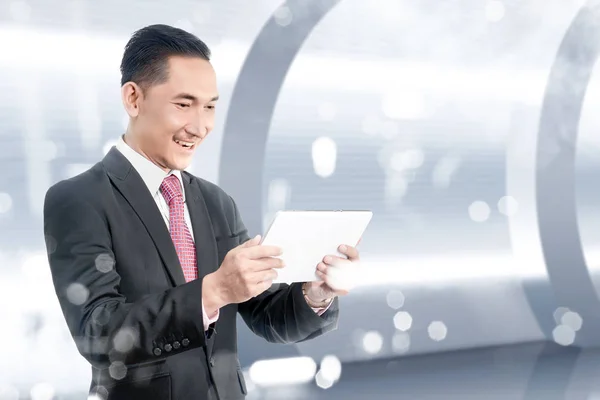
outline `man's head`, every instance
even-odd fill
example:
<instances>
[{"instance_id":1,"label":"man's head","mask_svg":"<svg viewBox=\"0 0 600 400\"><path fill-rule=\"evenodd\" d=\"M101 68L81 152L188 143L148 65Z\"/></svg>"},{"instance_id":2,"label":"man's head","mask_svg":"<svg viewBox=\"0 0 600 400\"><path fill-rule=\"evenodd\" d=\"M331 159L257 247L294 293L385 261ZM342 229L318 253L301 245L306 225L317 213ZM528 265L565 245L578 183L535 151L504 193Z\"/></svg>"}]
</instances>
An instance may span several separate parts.
<instances>
[{"instance_id":1,"label":"man's head","mask_svg":"<svg viewBox=\"0 0 600 400\"><path fill-rule=\"evenodd\" d=\"M132 147L166 171L174 169L182 170L189 166L195 149L213 128L215 107L218 96L215 72L210 63L210 51L205 43L193 35L183 30L165 25L152 25L136 31L126 45L121 65L122 100L130 119L126 140Z\"/></svg>"}]
</instances>

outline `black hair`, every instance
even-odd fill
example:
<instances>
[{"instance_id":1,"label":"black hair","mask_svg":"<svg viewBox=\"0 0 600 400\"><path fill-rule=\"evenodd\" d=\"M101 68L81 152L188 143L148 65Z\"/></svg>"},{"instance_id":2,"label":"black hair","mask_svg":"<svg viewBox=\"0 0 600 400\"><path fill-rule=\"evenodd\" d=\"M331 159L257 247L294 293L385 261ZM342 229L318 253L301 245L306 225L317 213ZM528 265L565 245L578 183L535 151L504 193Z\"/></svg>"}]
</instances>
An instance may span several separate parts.
<instances>
[{"instance_id":1,"label":"black hair","mask_svg":"<svg viewBox=\"0 0 600 400\"><path fill-rule=\"evenodd\" d=\"M173 56L197 57L210 61L210 50L204 42L194 35L184 30L164 24L155 24L140 29L135 32L126 45L120 67L121 75L121 86L128 82L134 82L144 89L153 85L163 83L168 79L168 59Z\"/></svg>"}]
</instances>

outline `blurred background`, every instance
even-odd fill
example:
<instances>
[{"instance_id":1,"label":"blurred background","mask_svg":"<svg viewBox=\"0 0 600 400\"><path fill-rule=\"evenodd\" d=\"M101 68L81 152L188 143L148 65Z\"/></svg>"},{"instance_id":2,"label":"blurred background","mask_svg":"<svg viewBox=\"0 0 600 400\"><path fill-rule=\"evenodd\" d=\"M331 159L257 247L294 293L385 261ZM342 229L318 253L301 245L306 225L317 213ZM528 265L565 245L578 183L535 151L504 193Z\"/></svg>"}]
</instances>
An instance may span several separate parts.
<instances>
[{"instance_id":1,"label":"blurred background","mask_svg":"<svg viewBox=\"0 0 600 400\"><path fill-rule=\"evenodd\" d=\"M271 345L252 335L240 319L239 352L252 399L600 399L600 361L593 340L579 340L587 321L596 321L600 243L597 179L600 173L600 82L594 65L600 24L596 3L577 0L475 0L279 1L133 0L128 2L79 0L5 0L0 3L0 169L0 259L0 399L86 399L91 375L90 367L78 353L66 327L51 283L42 230L42 209L45 192L55 182L76 175L100 160L127 126L120 99L119 66L124 45L133 31L150 23L168 23L195 33L211 47L221 96L215 130L199 150L190 172L219 184L234 196L252 234L261 233L277 209L372 209L375 215L359 247L368 273L353 292L342 299L339 330L299 346ZM537 198L538 144L546 129L563 127L562 114L576 120L575 131L565 124L566 150L577 153L573 179L553 192L553 196L576 192L577 247L586 262L563 260L552 264L568 277L571 270L583 271L584 280L552 279L537 207L550 198ZM544 113L544 103L567 99L573 86L584 94L583 102L557 114ZM567 51L571 75L551 72L576 21L584 21ZM560 244L562 231L557 228L552 233ZM558 91L546 91L554 78ZM583 298L588 285L594 295Z\"/></svg>"}]
</instances>

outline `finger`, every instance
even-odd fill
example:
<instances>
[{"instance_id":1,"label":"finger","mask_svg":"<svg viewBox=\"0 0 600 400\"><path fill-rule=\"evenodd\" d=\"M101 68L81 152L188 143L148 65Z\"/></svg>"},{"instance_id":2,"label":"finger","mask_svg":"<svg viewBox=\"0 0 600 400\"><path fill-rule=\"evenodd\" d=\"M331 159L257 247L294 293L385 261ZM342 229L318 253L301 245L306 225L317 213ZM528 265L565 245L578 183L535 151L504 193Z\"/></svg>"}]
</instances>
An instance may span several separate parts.
<instances>
[{"instance_id":1,"label":"finger","mask_svg":"<svg viewBox=\"0 0 600 400\"><path fill-rule=\"evenodd\" d=\"M260 235L256 235L254 238L250 239L243 243L240 247L245 248L246 248L258 245L260 243L261 237Z\"/></svg>"},{"instance_id":2,"label":"finger","mask_svg":"<svg viewBox=\"0 0 600 400\"><path fill-rule=\"evenodd\" d=\"M340 265L346 263L350 262L347 258L338 256L328 255L323 258L323 263L334 266Z\"/></svg>"},{"instance_id":3,"label":"finger","mask_svg":"<svg viewBox=\"0 0 600 400\"><path fill-rule=\"evenodd\" d=\"M351 273L353 269L339 268L335 266L328 266L324 264L318 266L316 273L319 278L337 295L344 295L349 293L349 289L353 287L353 282L356 277Z\"/></svg>"},{"instance_id":4,"label":"finger","mask_svg":"<svg viewBox=\"0 0 600 400\"><path fill-rule=\"evenodd\" d=\"M274 257L282 255L282 250L279 246L265 245L261 245L259 246L255 246L244 249L244 256L250 259L259 259L267 257Z\"/></svg>"},{"instance_id":5,"label":"finger","mask_svg":"<svg viewBox=\"0 0 600 400\"><path fill-rule=\"evenodd\" d=\"M250 281L258 283L266 281L271 281L275 280L278 276L278 275L277 271L273 269L269 269L269 270L262 271L254 273L250 275Z\"/></svg>"},{"instance_id":6,"label":"finger","mask_svg":"<svg viewBox=\"0 0 600 400\"><path fill-rule=\"evenodd\" d=\"M349 260L354 260L359 258L359 254L358 250L354 247L346 245L340 245L338 249L341 253L347 256Z\"/></svg>"},{"instance_id":7,"label":"finger","mask_svg":"<svg viewBox=\"0 0 600 400\"><path fill-rule=\"evenodd\" d=\"M284 268L285 264L283 260L279 258L271 257L267 257L262 259L254 260L251 264L251 270L256 271L260 271L277 268L276 269Z\"/></svg>"},{"instance_id":8,"label":"finger","mask_svg":"<svg viewBox=\"0 0 600 400\"><path fill-rule=\"evenodd\" d=\"M317 272L326 273L327 271L327 265L326 265L322 262L317 265Z\"/></svg>"}]
</instances>

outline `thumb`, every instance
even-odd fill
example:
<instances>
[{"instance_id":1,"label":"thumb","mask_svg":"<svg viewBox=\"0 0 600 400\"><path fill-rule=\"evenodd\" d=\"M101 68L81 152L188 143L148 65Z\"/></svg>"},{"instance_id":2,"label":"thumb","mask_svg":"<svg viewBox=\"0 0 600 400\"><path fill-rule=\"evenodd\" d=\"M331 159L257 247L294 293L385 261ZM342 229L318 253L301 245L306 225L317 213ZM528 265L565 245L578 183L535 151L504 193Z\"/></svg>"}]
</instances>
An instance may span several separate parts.
<instances>
[{"instance_id":1,"label":"thumb","mask_svg":"<svg viewBox=\"0 0 600 400\"><path fill-rule=\"evenodd\" d=\"M259 244L261 239L261 237L260 235L256 235L255 237L243 243L242 246L243 247L245 248L254 246Z\"/></svg>"}]
</instances>

